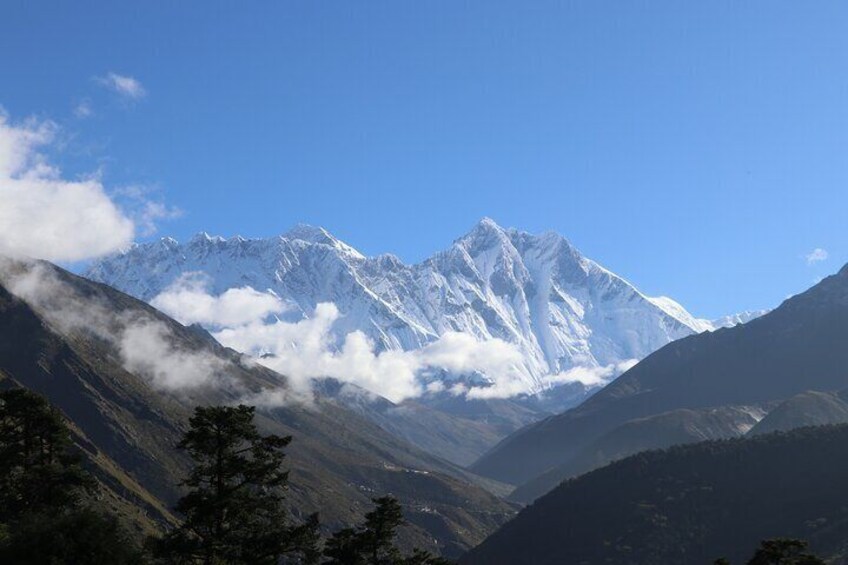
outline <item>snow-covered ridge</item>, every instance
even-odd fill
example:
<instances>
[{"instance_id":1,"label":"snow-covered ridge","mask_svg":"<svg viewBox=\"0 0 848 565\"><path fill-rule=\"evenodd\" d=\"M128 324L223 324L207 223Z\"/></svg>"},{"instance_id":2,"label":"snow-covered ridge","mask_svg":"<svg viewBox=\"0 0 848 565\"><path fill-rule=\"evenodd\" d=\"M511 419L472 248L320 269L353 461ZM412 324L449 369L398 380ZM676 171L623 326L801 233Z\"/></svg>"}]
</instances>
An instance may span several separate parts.
<instances>
[{"instance_id":1,"label":"snow-covered ridge","mask_svg":"<svg viewBox=\"0 0 848 565\"><path fill-rule=\"evenodd\" d=\"M93 265L86 275L149 302L189 273L202 273L208 281L207 291L215 295L245 287L275 294L287 307L284 317L292 321L313 316L319 303L333 302L342 315L334 322L333 333L340 338L360 329L380 350L418 350L453 332L463 332L482 342L496 338L516 346L523 360L520 370L524 392L537 392L558 381L555 377L579 367L602 369L640 359L672 340L715 327L710 322L699 320L670 298L648 298L625 280L582 255L564 237L552 232L539 235L503 228L487 217L445 250L418 264L408 266L393 255L366 257L322 228L300 225L278 237L263 239L223 238L200 234L183 244L169 238L138 245Z\"/></svg>"},{"instance_id":2,"label":"snow-covered ridge","mask_svg":"<svg viewBox=\"0 0 848 565\"><path fill-rule=\"evenodd\" d=\"M711 321L710 324L713 329L725 328L747 323L766 314L770 310L753 310L751 311L745 311L735 314L724 316Z\"/></svg>"}]
</instances>

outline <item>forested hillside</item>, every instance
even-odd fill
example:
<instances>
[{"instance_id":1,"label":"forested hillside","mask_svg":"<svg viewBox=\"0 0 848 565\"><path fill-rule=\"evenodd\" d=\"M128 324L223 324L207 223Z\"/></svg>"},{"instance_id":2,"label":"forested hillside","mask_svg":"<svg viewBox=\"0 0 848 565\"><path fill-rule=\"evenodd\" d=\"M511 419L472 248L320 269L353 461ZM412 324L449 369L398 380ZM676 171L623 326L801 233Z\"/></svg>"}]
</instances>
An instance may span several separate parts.
<instances>
[{"instance_id":1,"label":"forested hillside","mask_svg":"<svg viewBox=\"0 0 848 565\"><path fill-rule=\"evenodd\" d=\"M806 539L815 553L831 558L833 563L844 563L848 539L848 425L805 428L744 439L713 441L638 454L564 483L541 498L461 560L466 565L532 564L537 565L604 563L626 565L653 563L686 565L711 562L722 556L734 563L744 562L763 539L782 537Z\"/></svg>"}]
</instances>

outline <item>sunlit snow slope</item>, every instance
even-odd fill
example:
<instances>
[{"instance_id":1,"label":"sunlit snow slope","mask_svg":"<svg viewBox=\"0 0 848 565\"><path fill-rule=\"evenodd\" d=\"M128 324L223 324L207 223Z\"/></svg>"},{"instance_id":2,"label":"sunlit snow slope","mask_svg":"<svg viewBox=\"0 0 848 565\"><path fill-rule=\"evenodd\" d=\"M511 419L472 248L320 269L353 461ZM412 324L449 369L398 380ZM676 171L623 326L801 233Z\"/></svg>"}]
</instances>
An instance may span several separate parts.
<instances>
[{"instance_id":1,"label":"sunlit snow slope","mask_svg":"<svg viewBox=\"0 0 848 565\"><path fill-rule=\"evenodd\" d=\"M670 298L648 298L625 280L587 258L555 232L536 235L501 227L487 217L445 250L419 264L407 265L391 254L367 257L320 228L301 225L278 237L265 239L223 238L200 234L184 244L170 238L138 245L94 265L86 275L149 302L187 273L201 272L209 279L209 293L220 294L231 288L248 287L274 293L291 306L291 317L310 317L318 303L333 302L342 314L333 329L338 337L362 329L379 349L418 349L450 331L466 332L481 341L496 337L516 345L523 357L521 372L526 392L537 392L557 381L550 377L577 367L602 368L642 358L674 339L713 328L710 322L699 320Z\"/></svg>"}]
</instances>

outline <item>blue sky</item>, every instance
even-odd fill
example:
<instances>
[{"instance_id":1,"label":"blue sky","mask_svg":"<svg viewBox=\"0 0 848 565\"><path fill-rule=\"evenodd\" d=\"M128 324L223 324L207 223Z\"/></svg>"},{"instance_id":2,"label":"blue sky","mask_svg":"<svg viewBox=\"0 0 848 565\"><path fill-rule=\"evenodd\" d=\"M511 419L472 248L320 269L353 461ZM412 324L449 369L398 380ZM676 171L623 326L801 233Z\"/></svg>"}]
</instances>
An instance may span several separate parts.
<instances>
[{"instance_id":1,"label":"blue sky","mask_svg":"<svg viewBox=\"0 0 848 565\"><path fill-rule=\"evenodd\" d=\"M223 235L270 236L300 221L322 225L366 254L391 251L408 261L420 260L464 233L482 216L533 232L556 229L589 255L649 293L670 295L701 317L771 306L847 262L848 153L848 4L837 2L507 2L501 1L237 2L86 3L13 1L5 2L0 19L0 103L11 120L53 120L61 130L50 157L69 178L99 170L107 190L139 185L183 216L160 221L158 234L184 238L200 230ZM810 264L805 257L819 247L828 257ZM137 83L109 83L109 72Z\"/></svg>"}]
</instances>

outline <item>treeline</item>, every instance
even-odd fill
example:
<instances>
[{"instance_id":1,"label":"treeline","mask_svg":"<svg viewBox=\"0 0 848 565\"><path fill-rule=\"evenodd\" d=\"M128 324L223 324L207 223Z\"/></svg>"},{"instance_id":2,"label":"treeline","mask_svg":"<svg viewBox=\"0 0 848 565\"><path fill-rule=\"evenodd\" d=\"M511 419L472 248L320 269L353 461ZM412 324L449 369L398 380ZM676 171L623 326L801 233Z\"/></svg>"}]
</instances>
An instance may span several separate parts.
<instances>
[{"instance_id":1,"label":"treeline","mask_svg":"<svg viewBox=\"0 0 848 565\"><path fill-rule=\"evenodd\" d=\"M194 464L183 484L187 491L174 508L182 521L165 535L138 543L117 518L96 504L98 484L82 466L62 415L39 396L22 388L0 392L0 563L139 565L145 564L272 565L283 563L314 565L446 565L450 562L420 549L405 556L395 544L396 533L404 521L400 504L390 496L373 499L374 507L357 528L345 528L324 539L317 514L300 523L292 523L283 502L289 474L283 469L284 450L292 438L260 434L254 423L254 407L198 407L178 448L188 453Z\"/></svg>"}]
</instances>

